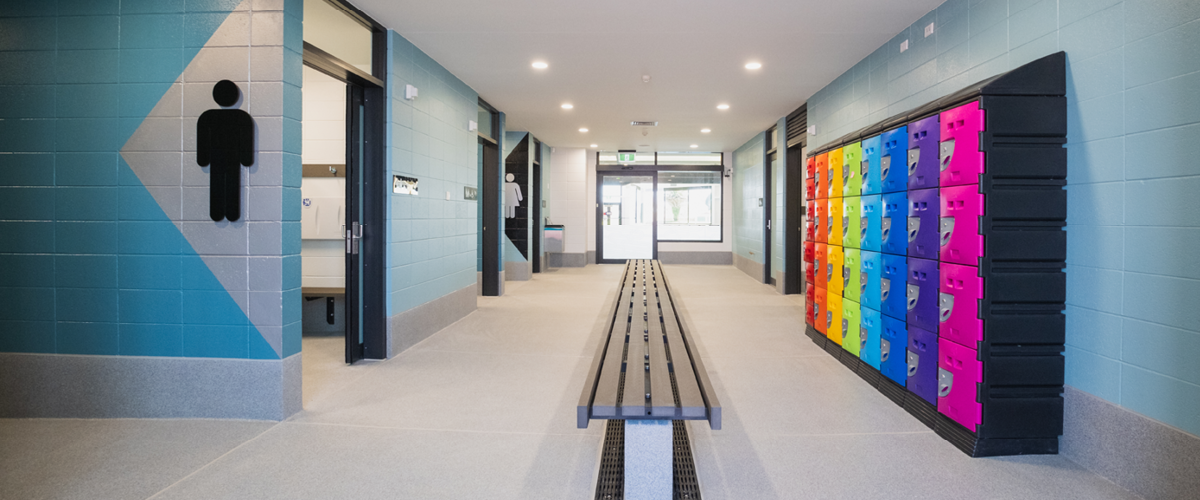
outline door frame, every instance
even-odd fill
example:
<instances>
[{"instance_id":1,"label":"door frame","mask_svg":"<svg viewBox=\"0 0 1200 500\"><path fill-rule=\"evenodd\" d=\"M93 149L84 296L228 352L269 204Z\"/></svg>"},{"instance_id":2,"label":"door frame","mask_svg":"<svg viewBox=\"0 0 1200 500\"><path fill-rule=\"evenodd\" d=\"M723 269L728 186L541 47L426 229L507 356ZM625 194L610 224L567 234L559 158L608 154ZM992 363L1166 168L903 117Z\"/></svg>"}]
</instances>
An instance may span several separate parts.
<instances>
[{"instance_id":1,"label":"door frame","mask_svg":"<svg viewBox=\"0 0 1200 500\"><path fill-rule=\"evenodd\" d=\"M360 238L347 237L350 250L357 243L358 254L347 252L345 358L348 364L363 359L386 359L388 353L386 305L386 251L388 178L385 141L387 92L386 82L387 48L386 29L351 6L337 2L344 11L372 30L372 75L307 42L303 43L303 64L347 84L347 120L346 207L362 202L361 220L353 220L356 211L347 210L346 228L352 228L356 221L361 227ZM352 147L357 141L356 133L361 135L363 172L355 172L357 153ZM362 111L360 116L352 98L361 99ZM361 262L361 277L356 272ZM357 184L350 179L359 179L361 186Z\"/></svg>"},{"instance_id":2,"label":"door frame","mask_svg":"<svg viewBox=\"0 0 1200 500\"><path fill-rule=\"evenodd\" d=\"M658 260L657 222L658 206L658 168L623 168L619 166L598 166L596 174L596 207L595 211L596 227L596 264L624 264L629 259L605 259L603 252L603 227L602 223L603 211L603 179L606 175L611 176L623 175L628 176L648 176L652 178L652 215L651 219L652 231L652 259Z\"/></svg>"}]
</instances>

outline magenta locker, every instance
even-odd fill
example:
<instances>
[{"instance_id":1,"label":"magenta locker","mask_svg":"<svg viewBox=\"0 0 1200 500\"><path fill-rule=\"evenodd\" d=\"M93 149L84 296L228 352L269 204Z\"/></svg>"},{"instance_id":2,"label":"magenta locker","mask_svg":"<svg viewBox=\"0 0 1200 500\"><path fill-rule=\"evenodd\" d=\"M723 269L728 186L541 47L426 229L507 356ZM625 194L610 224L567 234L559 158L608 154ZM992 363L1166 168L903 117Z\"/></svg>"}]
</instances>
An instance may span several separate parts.
<instances>
[{"instance_id":1,"label":"magenta locker","mask_svg":"<svg viewBox=\"0 0 1200 500\"><path fill-rule=\"evenodd\" d=\"M978 386L983 380L983 367L975 350L967 348L943 338L938 340L938 391L937 406L938 412L950 418L974 433L982 420L982 406L977 397Z\"/></svg>"},{"instance_id":2,"label":"magenta locker","mask_svg":"<svg viewBox=\"0 0 1200 500\"><path fill-rule=\"evenodd\" d=\"M977 350L978 342L983 340L983 324L978 313L978 303L983 297L983 278L978 276L978 268L942 262L939 266L939 322L938 333L941 338Z\"/></svg>"},{"instance_id":3,"label":"magenta locker","mask_svg":"<svg viewBox=\"0 0 1200 500\"><path fill-rule=\"evenodd\" d=\"M939 227L940 239L939 260L963 265L978 266L984 251L984 236L980 233L979 222L984 213L984 195L979 192L979 184L962 186L944 187L940 189Z\"/></svg>"},{"instance_id":4,"label":"magenta locker","mask_svg":"<svg viewBox=\"0 0 1200 500\"><path fill-rule=\"evenodd\" d=\"M943 112L940 116L940 142L939 146L940 174L940 186L952 186L979 183L979 175L984 172L984 154L980 149L979 139L985 125L984 110L980 109L978 100Z\"/></svg>"}]
</instances>

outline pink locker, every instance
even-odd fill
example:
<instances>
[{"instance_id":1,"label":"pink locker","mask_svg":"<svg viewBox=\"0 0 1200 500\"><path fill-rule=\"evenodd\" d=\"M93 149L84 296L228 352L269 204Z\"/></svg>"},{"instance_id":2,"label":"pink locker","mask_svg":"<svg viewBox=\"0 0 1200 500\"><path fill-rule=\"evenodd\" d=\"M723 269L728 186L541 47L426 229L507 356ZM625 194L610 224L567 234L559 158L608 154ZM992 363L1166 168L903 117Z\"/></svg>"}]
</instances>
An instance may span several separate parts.
<instances>
[{"instance_id":1,"label":"pink locker","mask_svg":"<svg viewBox=\"0 0 1200 500\"><path fill-rule=\"evenodd\" d=\"M984 110L979 108L979 100L943 112L940 116L940 138L939 151L940 169L939 180L940 186L979 184L979 175L984 172L985 165L984 154L980 151L979 136L985 125Z\"/></svg>"},{"instance_id":2,"label":"pink locker","mask_svg":"<svg viewBox=\"0 0 1200 500\"><path fill-rule=\"evenodd\" d=\"M978 342L983 340L983 326L978 314L978 304L983 295L983 278L979 277L977 268L942 262L939 267L939 337L972 349L977 348Z\"/></svg>"},{"instance_id":3,"label":"pink locker","mask_svg":"<svg viewBox=\"0 0 1200 500\"><path fill-rule=\"evenodd\" d=\"M939 260L964 265L977 266L984 250L984 236L980 234L979 219L984 213L984 195L979 193L979 185L967 185L940 188L939 228L940 238Z\"/></svg>"},{"instance_id":4,"label":"pink locker","mask_svg":"<svg viewBox=\"0 0 1200 500\"><path fill-rule=\"evenodd\" d=\"M981 420L982 408L977 396L978 386L982 381L982 364L978 359L977 351L962 346L943 338L938 341L938 392L937 405L938 411L967 428L970 432L976 432Z\"/></svg>"}]
</instances>

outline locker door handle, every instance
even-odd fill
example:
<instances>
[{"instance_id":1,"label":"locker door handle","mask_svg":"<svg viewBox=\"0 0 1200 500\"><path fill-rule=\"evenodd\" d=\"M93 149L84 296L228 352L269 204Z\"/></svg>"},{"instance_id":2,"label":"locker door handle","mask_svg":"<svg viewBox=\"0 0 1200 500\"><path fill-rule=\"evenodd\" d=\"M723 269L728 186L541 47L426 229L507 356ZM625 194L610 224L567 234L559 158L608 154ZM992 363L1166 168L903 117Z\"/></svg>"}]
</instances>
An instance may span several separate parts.
<instances>
[{"instance_id":1,"label":"locker door handle","mask_svg":"<svg viewBox=\"0 0 1200 500\"><path fill-rule=\"evenodd\" d=\"M360 241L362 237L362 226L357 222L353 222L351 228L346 230L346 253L353 255L357 255L359 253Z\"/></svg>"}]
</instances>

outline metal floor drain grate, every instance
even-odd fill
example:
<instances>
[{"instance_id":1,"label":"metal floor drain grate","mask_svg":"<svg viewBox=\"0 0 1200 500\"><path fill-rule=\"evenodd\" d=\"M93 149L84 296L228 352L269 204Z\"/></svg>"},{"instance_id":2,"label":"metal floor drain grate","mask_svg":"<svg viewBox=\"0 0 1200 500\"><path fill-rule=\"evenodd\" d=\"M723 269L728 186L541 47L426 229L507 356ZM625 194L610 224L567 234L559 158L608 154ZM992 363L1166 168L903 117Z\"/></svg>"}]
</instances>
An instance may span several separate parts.
<instances>
[{"instance_id":1,"label":"metal floor drain grate","mask_svg":"<svg viewBox=\"0 0 1200 500\"><path fill-rule=\"evenodd\" d=\"M605 435L596 492L595 500L619 500L624 498L623 492L624 450L624 420L608 420Z\"/></svg>"},{"instance_id":2,"label":"metal floor drain grate","mask_svg":"<svg viewBox=\"0 0 1200 500\"><path fill-rule=\"evenodd\" d=\"M673 478L674 482L673 495L674 500L700 500L701 496L690 445L690 441L684 420L674 420L673 425L674 456L673 465Z\"/></svg>"},{"instance_id":3,"label":"metal floor drain grate","mask_svg":"<svg viewBox=\"0 0 1200 500\"><path fill-rule=\"evenodd\" d=\"M623 486L624 466L623 458L624 452L624 420L608 420L605 435L595 500L619 500L624 498ZM674 449L673 466L673 499L678 500L700 500L701 496L685 422L677 419L673 424L673 445Z\"/></svg>"}]
</instances>

